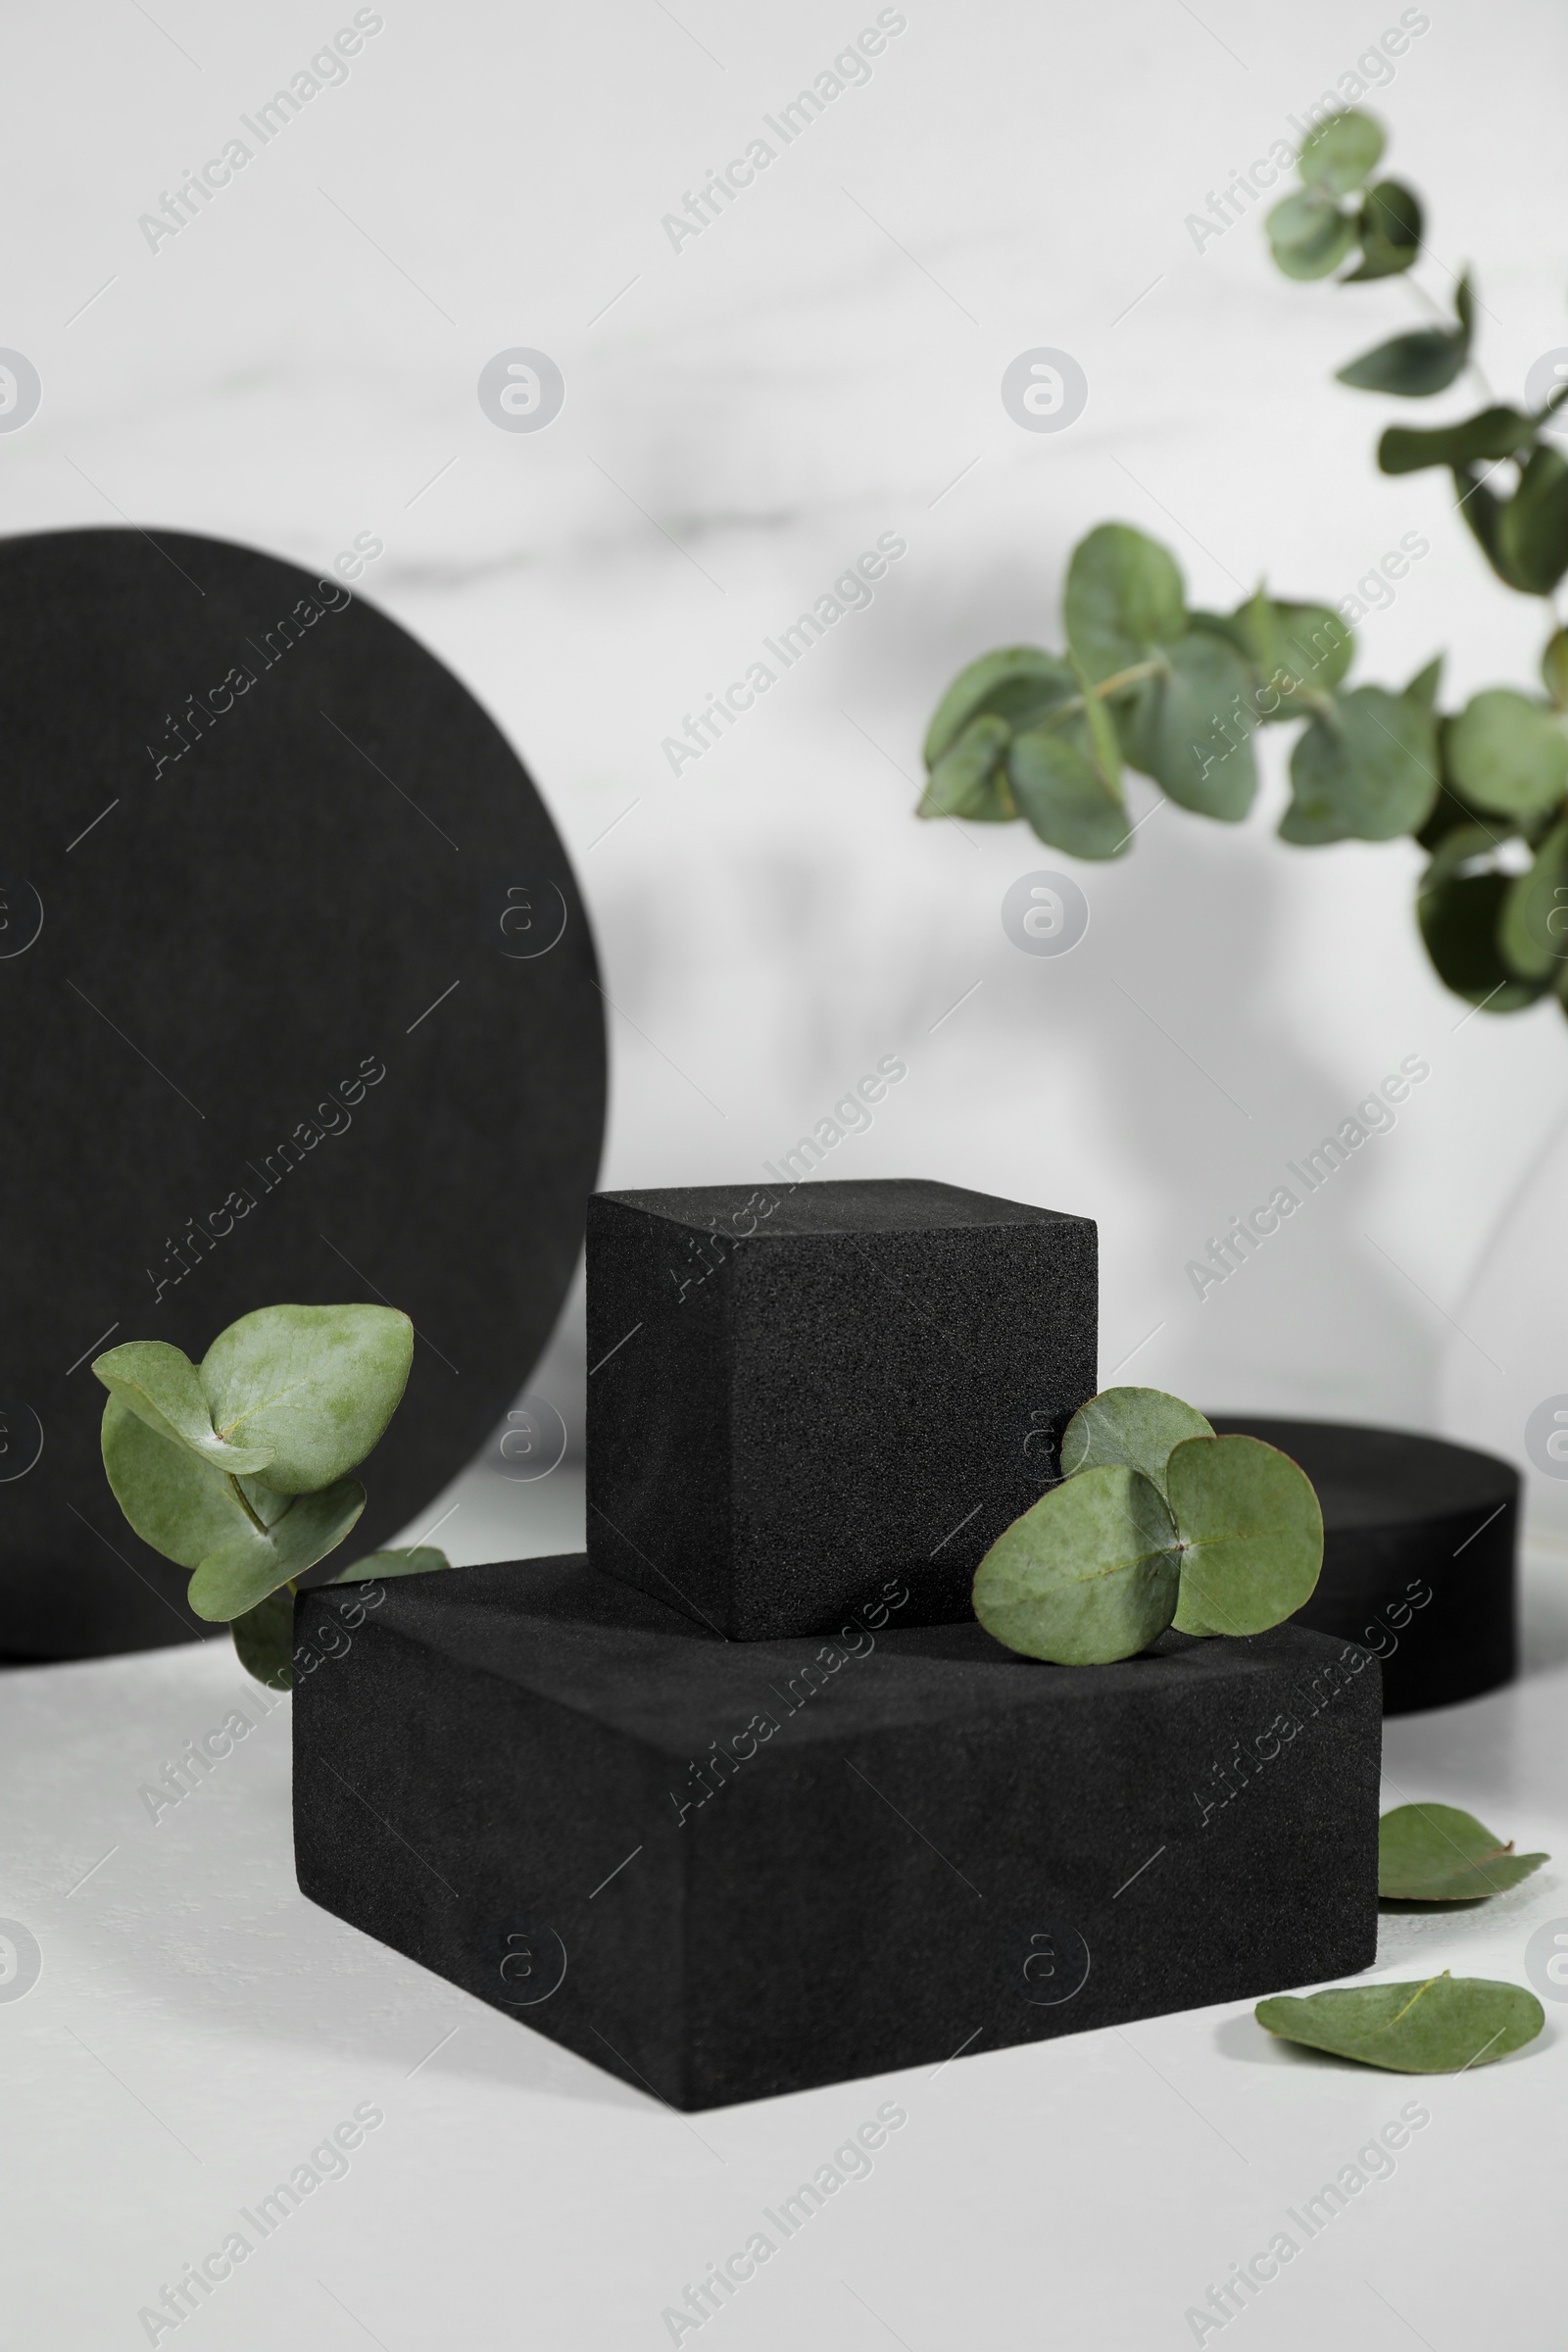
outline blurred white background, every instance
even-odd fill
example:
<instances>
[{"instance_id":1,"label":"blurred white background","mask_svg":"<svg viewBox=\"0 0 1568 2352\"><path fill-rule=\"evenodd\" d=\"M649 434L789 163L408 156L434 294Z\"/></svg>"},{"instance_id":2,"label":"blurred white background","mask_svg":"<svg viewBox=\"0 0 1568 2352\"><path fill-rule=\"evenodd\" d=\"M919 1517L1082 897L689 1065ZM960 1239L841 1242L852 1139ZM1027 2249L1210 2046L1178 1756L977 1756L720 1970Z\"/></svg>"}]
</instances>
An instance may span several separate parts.
<instances>
[{"instance_id":1,"label":"blurred white background","mask_svg":"<svg viewBox=\"0 0 1568 2352\"><path fill-rule=\"evenodd\" d=\"M1454 1321L1508 1200L1568 1102L1568 1026L1557 1009L1469 1018L1430 974L1412 919L1413 844L1295 852L1275 842L1284 746L1269 734L1260 807L1238 830L1159 808L1120 865L1077 867L1022 831L915 823L918 745L935 697L967 659L1009 641L1054 642L1067 554L1094 522L1121 517L1172 545L1197 602L1231 605L1263 574L1280 593L1338 600L1409 532L1432 546L1361 631L1357 677L1395 683L1448 647L1447 698L1534 676L1542 611L1492 580L1437 474L1384 481L1371 451L1395 405L1334 385L1333 368L1416 318L1405 286L1291 286L1272 270L1255 216L1197 248L1186 221L1401 21L1394 0L1326 0L1306 15L1219 0L1126 0L1095 10L911 0L882 55L706 230L674 250L661 220L758 134L878 13L829 0L748 10L711 0L594 0L566 11L390 0L349 69L262 148L241 125L354 15L309 0L235 12L203 0L99 0L10 22L3 164L14 220L0 335L40 372L40 411L0 445L6 530L129 521L220 534L323 568L365 532L385 543L358 585L440 654L492 710L534 771L582 876L612 1000L612 1105L603 1183L622 1187L757 1179L884 1054L909 1071L824 1173L920 1174L1095 1215L1102 1233L1102 1373L1170 1386L1209 1405L1450 1426L1522 1458L1523 1418L1555 1378L1544 1292L1516 1282L1518 1328L1535 1333L1525 1394L1492 1316L1484 1362ZM1563 215L1563 17L1544 0L1432 9L1369 102L1391 128L1391 166L1428 198L1432 294L1476 265L1486 368L1503 398L1568 334L1561 258L1542 230ZM1200 1301L1183 1267L1409 1054L1432 1066L1398 1116L1235 1278ZM908 543L876 590L678 779L660 747L883 532ZM1059 960L1020 954L999 919L1007 886L1040 867L1076 872L1093 910L1087 938ZM1020 430L999 397L1007 362L1039 345L1066 349L1088 375L1088 410L1062 433ZM548 352L565 377L564 411L541 432L497 430L475 390L487 360L518 345ZM151 252L137 220L237 132L258 152L199 217ZM534 1384L575 1423L582 1362L578 1304ZM1432 423L1474 405L1461 385L1411 419Z\"/></svg>"}]
</instances>

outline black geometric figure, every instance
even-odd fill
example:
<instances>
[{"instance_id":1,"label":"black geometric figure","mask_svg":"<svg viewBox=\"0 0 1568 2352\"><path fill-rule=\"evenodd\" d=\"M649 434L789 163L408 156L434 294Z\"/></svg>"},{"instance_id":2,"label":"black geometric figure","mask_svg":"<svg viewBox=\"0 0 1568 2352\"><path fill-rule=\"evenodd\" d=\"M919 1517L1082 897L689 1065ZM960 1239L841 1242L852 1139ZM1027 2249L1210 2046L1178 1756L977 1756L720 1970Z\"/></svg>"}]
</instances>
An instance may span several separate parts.
<instances>
[{"instance_id":1,"label":"black geometric figure","mask_svg":"<svg viewBox=\"0 0 1568 2352\"><path fill-rule=\"evenodd\" d=\"M588 1209L588 1545L594 1563L734 1639L755 1640L824 1628L855 1595L895 1575L909 1585L911 1622L968 1619L973 1569L992 1542L1057 1476L1061 1427L1096 1388L1097 1229L1092 1221L922 1180L821 1182L772 1190L726 1186L596 1196Z\"/></svg>"},{"instance_id":2,"label":"black geometric figure","mask_svg":"<svg viewBox=\"0 0 1568 2352\"><path fill-rule=\"evenodd\" d=\"M606 2069L686 2110L748 2099L1338 1977L1374 1960L1381 1718L1377 1665L1366 1651L1289 1625L1250 1640L1193 1641L1169 1632L1143 1657L1093 1669L1051 1667L1006 1651L974 1622L910 1629L902 1579L871 1582L828 1637L732 1643L573 1556L302 1594L296 1606L295 1850L300 1888L327 1910Z\"/></svg>"},{"instance_id":3,"label":"black geometric figure","mask_svg":"<svg viewBox=\"0 0 1568 2352\"><path fill-rule=\"evenodd\" d=\"M1324 1561L1317 1589L1293 1621L1370 1647L1382 1660L1385 1713L1397 1714L1476 1697L1512 1680L1517 1668L1517 1556L1520 1480L1516 1469L1496 1456L1431 1437L1366 1426L1242 1416L1213 1416L1215 1431L1253 1434L1296 1459L1316 1488L1324 1518Z\"/></svg>"},{"instance_id":4,"label":"black geometric figure","mask_svg":"<svg viewBox=\"0 0 1568 2352\"><path fill-rule=\"evenodd\" d=\"M157 1644L203 1631L183 1607L186 1574L138 1543L111 1500L97 1451L102 1396L88 1365L98 1348L135 1338L168 1338L196 1357L236 1314L277 1300L386 1299L408 1310L420 1334L406 1404L365 1472L371 1501L354 1541L371 1549L415 1514L472 1454L527 1376L569 1284L600 1147L604 1100L604 1024L588 923L564 849L525 770L469 692L430 654L348 588L249 549L187 535L113 528L0 543L0 727L7 776L0 827L0 1093L7 1113L0 1199L7 1270L0 1358L0 1654L40 1659Z\"/></svg>"}]
</instances>

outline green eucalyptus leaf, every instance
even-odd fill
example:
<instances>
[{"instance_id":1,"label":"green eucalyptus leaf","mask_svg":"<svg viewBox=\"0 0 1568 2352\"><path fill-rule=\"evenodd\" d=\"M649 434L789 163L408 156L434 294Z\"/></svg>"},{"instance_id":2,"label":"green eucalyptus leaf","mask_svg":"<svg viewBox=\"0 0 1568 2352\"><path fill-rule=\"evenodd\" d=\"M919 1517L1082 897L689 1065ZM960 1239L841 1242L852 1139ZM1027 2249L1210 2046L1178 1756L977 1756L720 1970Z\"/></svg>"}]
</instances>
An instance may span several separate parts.
<instances>
[{"instance_id":1,"label":"green eucalyptus leaf","mask_svg":"<svg viewBox=\"0 0 1568 2352\"><path fill-rule=\"evenodd\" d=\"M930 722L922 754L928 768L934 768L977 718L991 715L1005 720L1009 729L1028 729L1057 704L1078 692L1070 664L1041 649L1026 646L1008 648L984 656L964 668L948 689Z\"/></svg>"},{"instance_id":2,"label":"green eucalyptus leaf","mask_svg":"<svg viewBox=\"0 0 1568 2352\"><path fill-rule=\"evenodd\" d=\"M1431 397L1455 381L1468 359L1468 339L1461 331L1436 328L1424 328L1404 332L1378 346L1337 371L1337 379L1351 387L1411 397Z\"/></svg>"},{"instance_id":3,"label":"green eucalyptus leaf","mask_svg":"<svg viewBox=\"0 0 1568 2352\"><path fill-rule=\"evenodd\" d=\"M1478 812L1470 810L1451 785L1445 780L1430 816L1412 837L1426 850L1435 854L1459 833L1473 832L1481 834L1487 847L1494 849L1505 839L1512 838L1515 830L1507 820L1493 818L1483 820ZM1466 851L1467 857L1485 854L1477 851Z\"/></svg>"},{"instance_id":4,"label":"green eucalyptus leaf","mask_svg":"<svg viewBox=\"0 0 1568 2352\"><path fill-rule=\"evenodd\" d=\"M1250 809L1258 785L1250 733L1258 722L1253 701L1251 664L1218 633L1196 627L1164 650L1162 673L1144 682L1121 727L1121 738L1129 762L1158 782L1169 798L1186 808L1225 822L1241 821Z\"/></svg>"},{"instance_id":5,"label":"green eucalyptus leaf","mask_svg":"<svg viewBox=\"0 0 1568 2352\"><path fill-rule=\"evenodd\" d=\"M1417 829L1429 817L1439 787L1437 749L1431 713L1422 701L1368 685L1334 697L1332 710L1316 712L1292 751L1290 767L1294 799L1279 828L1281 838L1300 846L1349 839L1382 840Z\"/></svg>"},{"instance_id":6,"label":"green eucalyptus leaf","mask_svg":"<svg viewBox=\"0 0 1568 2352\"><path fill-rule=\"evenodd\" d=\"M252 1510L265 1526L270 1526L290 1507L293 1497L266 1487L258 1479L242 1477L235 1481Z\"/></svg>"},{"instance_id":7,"label":"green eucalyptus leaf","mask_svg":"<svg viewBox=\"0 0 1568 2352\"><path fill-rule=\"evenodd\" d=\"M1386 142L1382 126L1371 117L1356 109L1328 114L1312 130L1300 148L1296 167L1304 185L1334 197L1345 196L1365 183L1381 158Z\"/></svg>"},{"instance_id":8,"label":"green eucalyptus leaf","mask_svg":"<svg viewBox=\"0 0 1568 2352\"><path fill-rule=\"evenodd\" d=\"M324 1490L298 1494L269 1529L256 1529L249 1521L203 1556L195 1569L187 1594L194 1613L213 1621L228 1620L246 1613L289 1581L299 1578L336 1546L359 1519L367 1501L364 1488L354 1479L342 1479Z\"/></svg>"},{"instance_id":9,"label":"green eucalyptus leaf","mask_svg":"<svg viewBox=\"0 0 1568 2352\"><path fill-rule=\"evenodd\" d=\"M1355 245L1355 221L1327 195L1312 189L1296 190L1270 209L1265 221L1274 262L1284 274L1298 281L1311 281L1330 275Z\"/></svg>"},{"instance_id":10,"label":"green eucalyptus leaf","mask_svg":"<svg viewBox=\"0 0 1568 2352\"><path fill-rule=\"evenodd\" d=\"M1315 1588L1323 1557L1322 1514L1310 1480L1289 1456L1254 1437L1228 1435L1189 1438L1174 1447L1166 1464L1165 1491L1182 1543L1180 1592L1174 1622L1176 1630L1197 1635L1251 1635L1270 1629L1303 1605Z\"/></svg>"},{"instance_id":11,"label":"green eucalyptus leaf","mask_svg":"<svg viewBox=\"0 0 1568 2352\"><path fill-rule=\"evenodd\" d=\"M1231 645L1250 662L1256 662L1251 638L1244 621L1249 606L1245 605L1229 615L1198 608L1189 611L1186 617L1189 629L1205 631L1222 639Z\"/></svg>"},{"instance_id":12,"label":"green eucalyptus leaf","mask_svg":"<svg viewBox=\"0 0 1568 2352\"><path fill-rule=\"evenodd\" d=\"M379 1551L355 1562L341 1571L330 1581L335 1584L380 1581L391 1578L449 1570L453 1564L439 1547L420 1545L412 1547Z\"/></svg>"},{"instance_id":13,"label":"green eucalyptus leaf","mask_svg":"<svg viewBox=\"0 0 1568 2352\"><path fill-rule=\"evenodd\" d=\"M1340 685L1353 661L1354 633L1338 612L1321 606L1272 601L1261 589L1237 613L1247 631L1253 659L1268 683L1283 692L1286 705L1277 715L1288 717L1300 714L1306 698L1331 692Z\"/></svg>"},{"instance_id":14,"label":"green eucalyptus leaf","mask_svg":"<svg viewBox=\"0 0 1568 2352\"><path fill-rule=\"evenodd\" d=\"M1556 709L1560 711L1568 711L1568 632L1557 628L1547 642L1541 657L1541 674L1543 682Z\"/></svg>"},{"instance_id":15,"label":"green eucalyptus leaf","mask_svg":"<svg viewBox=\"0 0 1568 2352\"><path fill-rule=\"evenodd\" d=\"M102 1455L111 1490L134 1532L160 1553L192 1570L206 1554L249 1525L243 1504L230 1479L180 1443L158 1434L121 1398L111 1395L105 1405L101 1435Z\"/></svg>"},{"instance_id":16,"label":"green eucalyptus leaf","mask_svg":"<svg viewBox=\"0 0 1568 2352\"><path fill-rule=\"evenodd\" d=\"M1419 257L1424 225L1422 207L1416 193L1400 181L1386 179L1369 188L1355 227L1363 258L1342 282L1350 283L1382 278L1408 270Z\"/></svg>"},{"instance_id":17,"label":"green eucalyptus leaf","mask_svg":"<svg viewBox=\"0 0 1568 2352\"><path fill-rule=\"evenodd\" d=\"M1430 662L1412 677L1403 690L1403 699L1425 711L1435 720L1445 660L1441 654Z\"/></svg>"},{"instance_id":18,"label":"green eucalyptus leaf","mask_svg":"<svg viewBox=\"0 0 1568 2352\"><path fill-rule=\"evenodd\" d=\"M1073 730L1036 731L1015 738L1009 754L1008 774L1012 793L1020 811L1042 841L1085 859L1107 859L1124 852L1131 838L1131 820L1119 793L1109 785L1084 740L1087 731L1081 724Z\"/></svg>"},{"instance_id":19,"label":"green eucalyptus leaf","mask_svg":"<svg viewBox=\"0 0 1568 2352\"><path fill-rule=\"evenodd\" d=\"M1502 957L1498 937L1510 888L1509 876L1495 871L1467 874L1436 870L1437 858L1422 883L1417 900L1418 923L1431 962L1446 988L1492 1014L1524 1009L1544 992L1544 981L1522 979ZM1465 842L1484 838L1479 828L1462 828L1446 838L1440 853L1451 867Z\"/></svg>"},{"instance_id":20,"label":"green eucalyptus leaf","mask_svg":"<svg viewBox=\"0 0 1568 2352\"><path fill-rule=\"evenodd\" d=\"M1079 670L1082 710L1014 737L1008 756L1008 780L1018 808L1040 839L1076 857L1105 860L1123 853L1131 842L1132 828L1120 783L1118 743L1110 716Z\"/></svg>"},{"instance_id":21,"label":"green eucalyptus leaf","mask_svg":"<svg viewBox=\"0 0 1568 2352\"><path fill-rule=\"evenodd\" d=\"M1422 877L1421 890L1438 889L1458 876L1494 870L1493 861L1503 839L1513 838L1511 829L1504 827L1494 830L1481 821L1461 822L1444 834Z\"/></svg>"},{"instance_id":22,"label":"green eucalyptus leaf","mask_svg":"<svg viewBox=\"0 0 1568 2352\"><path fill-rule=\"evenodd\" d=\"M1500 581L1521 593L1535 593L1531 580L1518 569L1504 533L1504 520L1511 503L1500 498L1491 488L1482 471L1474 466L1462 466L1452 469L1458 511Z\"/></svg>"},{"instance_id":23,"label":"green eucalyptus leaf","mask_svg":"<svg viewBox=\"0 0 1568 2352\"><path fill-rule=\"evenodd\" d=\"M1499 504L1494 526L1499 557L1508 568L1509 580L1530 594L1548 595L1568 569L1568 461L1556 448L1538 445L1526 464L1513 497Z\"/></svg>"},{"instance_id":24,"label":"green eucalyptus leaf","mask_svg":"<svg viewBox=\"0 0 1568 2352\"><path fill-rule=\"evenodd\" d=\"M1138 1472L1122 1465L1108 1464L1084 1470L1047 1493L1001 1536L978 1564L972 1599L978 1620L994 1638L1027 1656L1067 1664L1104 1663L1136 1655L1169 1626L1176 1603L1180 1575L1175 1527L1156 1488Z\"/></svg>"},{"instance_id":25,"label":"green eucalyptus leaf","mask_svg":"<svg viewBox=\"0 0 1568 2352\"><path fill-rule=\"evenodd\" d=\"M1555 809L1568 788L1568 733L1559 714L1548 705L1502 687L1478 693L1446 731L1445 767L1470 805L1486 811L1526 819Z\"/></svg>"},{"instance_id":26,"label":"green eucalyptus leaf","mask_svg":"<svg viewBox=\"0 0 1568 2352\"><path fill-rule=\"evenodd\" d=\"M388 1307L352 1304L336 1306L276 1305L242 1316L216 1339L199 1368L214 1421L223 1439L271 1448L261 1482L275 1492L296 1494L327 1489L364 1458L378 1441L401 1398L412 1360L414 1330L407 1316Z\"/></svg>"},{"instance_id":27,"label":"green eucalyptus leaf","mask_svg":"<svg viewBox=\"0 0 1568 2352\"><path fill-rule=\"evenodd\" d=\"M1375 2067L1405 2073L1457 2073L1494 2062L1534 2039L1542 2031L1545 2016L1539 1999L1522 1987L1494 1980L1453 1978L1447 1971L1432 1980L1330 1990L1305 1996L1276 1995L1255 2004L1256 2021L1277 2035Z\"/></svg>"},{"instance_id":28,"label":"green eucalyptus leaf","mask_svg":"<svg viewBox=\"0 0 1568 2352\"><path fill-rule=\"evenodd\" d=\"M1191 1437L1213 1437L1212 1427L1201 1413L1170 1394L1148 1388L1124 1387L1100 1393L1072 1415L1063 1434L1059 1459L1064 1478L1091 1467L1121 1464L1141 1472L1164 1497L1166 1461L1173 1447Z\"/></svg>"},{"instance_id":29,"label":"green eucalyptus leaf","mask_svg":"<svg viewBox=\"0 0 1568 2352\"><path fill-rule=\"evenodd\" d=\"M1018 814L1007 788L1004 761L1012 731L1005 717L987 712L973 719L933 764L915 814L925 818L956 817L981 821L1004 821Z\"/></svg>"},{"instance_id":30,"label":"green eucalyptus leaf","mask_svg":"<svg viewBox=\"0 0 1568 2352\"><path fill-rule=\"evenodd\" d=\"M272 1458L267 1446L231 1446L216 1433L204 1391L195 1367L179 1348L161 1342L126 1343L95 1358L91 1367L100 1381L151 1429L168 1440L183 1446L216 1468L233 1474L258 1471Z\"/></svg>"},{"instance_id":31,"label":"green eucalyptus leaf","mask_svg":"<svg viewBox=\"0 0 1568 2352\"><path fill-rule=\"evenodd\" d=\"M1560 820L1539 844L1531 869L1508 882L1495 936L1500 956L1511 971L1526 979L1550 980L1560 987L1568 983L1568 819Z\"/></svg>"},{"instance_id":32,"label":"green eucalyptus leaf","mask_svg":"<svg viewBox=\"0 0 1568 2352\"><path fill-rule=\"evenodd\" d=\"M1475 1900L1507 1890L1521 1882L1551 1857L1544 1853L1515 1854L1512 1841L1501 1842L1471 1814L1448 1805L1406 1803L1385 1814L1379 1822L1379 1894L1381 1898L1429 1902Z\"/></svg>"},{"instance_id":33,"label":"green eucalyptus leaf","mask_svg":"<svg viewBox=\"0 0 1568 2352\"><path fill-rule=\"evenodd\" d=\"M1106 523L1090 532L1072 553L1064 599L1064 617L1071 653L1091 681L1095 682L1150 658L1156 649L1181 637L1187 629L1182 575L1173 558L1160 544L1126 524Z\"/></svg>"},{"instance_id":34,"label":"green eucalyptus leaf","mask_svg":"<svg viewBox=\"0 0 1568 2352\"><path fill-rule=\"evenodd\" d=\"M236 1655L246 1671L268 1688L282 1690L292 1688L294 1592L286 1587L271 1593L230 1623Z\"/></svg>"},{"instance_id":35,"label":"green eucalyptus leaf","mask_svg":"<svg viewBox=\"0 0 1568 2352\"><path fill-rule=\"evenodd\" d=\"M1434 428L1387 427L1378 446L1378 466L1387 475L1401 475L1435 466L1456 467L1512 458L1533 448L1536 422L1509 406L1493 406L1455 424Z\"/></svg>"}]
</instances>

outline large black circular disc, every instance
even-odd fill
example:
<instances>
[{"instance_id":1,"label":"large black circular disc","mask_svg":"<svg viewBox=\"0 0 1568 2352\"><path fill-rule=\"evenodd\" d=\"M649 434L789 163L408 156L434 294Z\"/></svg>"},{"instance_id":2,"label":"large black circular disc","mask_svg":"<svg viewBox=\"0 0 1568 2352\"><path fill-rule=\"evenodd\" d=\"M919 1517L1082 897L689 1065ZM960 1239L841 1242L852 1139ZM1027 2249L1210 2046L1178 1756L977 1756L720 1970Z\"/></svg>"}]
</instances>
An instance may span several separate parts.
<instances>
[{"instance_id":1,"label":"large black circular disc","mask_svg":"<svg viewBox=\"0 0 1568 2352\"><path fill-rule=\"evenodd\" d=\"M94 1351L126 1339L166 1338L197 1358L227 1322L260 1304L384 1298L409 1312L419 1335L406 1401L363 1473L371 1500L352 1543L368 1551L413 1518L474 1452L530 1372L564 1299L578 1250L604 1125L605 1039L592 940L564 851L525 770L474 699L432 656L345 586L248 549L180 533L71 531L0 542L0 1238L5 1269L0 1343L0 1656L42 1659L151 1645L201 1630L182 1605L186 1574L138 1543L114 1505L101 1469Z\"/></svg>"}]
</instances>

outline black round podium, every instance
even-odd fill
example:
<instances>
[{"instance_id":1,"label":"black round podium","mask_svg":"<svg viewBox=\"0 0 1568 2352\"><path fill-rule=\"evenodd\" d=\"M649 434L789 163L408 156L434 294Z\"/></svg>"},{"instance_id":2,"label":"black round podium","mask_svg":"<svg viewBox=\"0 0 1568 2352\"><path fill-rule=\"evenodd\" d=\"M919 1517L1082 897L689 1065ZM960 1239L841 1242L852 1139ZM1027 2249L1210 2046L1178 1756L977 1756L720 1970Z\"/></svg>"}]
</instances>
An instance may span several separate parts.
<instances>
[{"instance_id":1,"label":"black round podium","mask_svg":"<svg viewBox=\"0 0 1568 2352\"><path fill-rule=\"evenodd\" d=\"M1211 1417L1216 1432L1251 1434L1291 1455L1308 1475L1318 1494L1326 1532L1323 1567L1316 1591L1295 1621L1377 1650L1382 1662L1385 1714L1404 1713L1480 1695L1511 1680L1516 1670L1519 1474L1497 1457L1435 1438L1360 1425L1222 1415Z\"/></svg>"}]
</instances>

